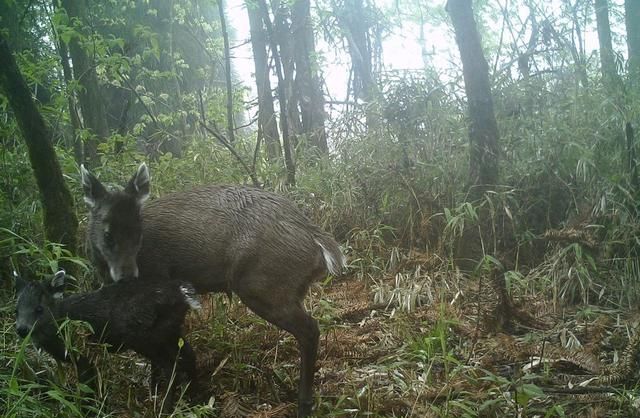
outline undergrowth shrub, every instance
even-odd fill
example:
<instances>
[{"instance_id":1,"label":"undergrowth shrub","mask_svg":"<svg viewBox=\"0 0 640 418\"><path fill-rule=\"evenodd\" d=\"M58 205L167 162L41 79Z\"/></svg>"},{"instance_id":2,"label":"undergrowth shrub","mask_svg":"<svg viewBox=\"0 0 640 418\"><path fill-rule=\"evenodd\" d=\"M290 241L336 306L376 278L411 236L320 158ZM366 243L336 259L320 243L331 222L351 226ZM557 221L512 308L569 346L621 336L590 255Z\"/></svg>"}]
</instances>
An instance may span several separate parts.
<instances>
[{"instance_id":1,"label":"undergrowth shrub","mask_svg":"<svg viewBox=\"0 0 640 418\"><path fill-rule=\"evenodd\" d=\"M355 277L368 283L377 302L391 302L408 311L435 299L421 300L423 270L401 271L400 258L434 252L443 261L437 268L454 270L459 267L453 260L460 257L460 243L468 242L468 231L476 232L472 244L480 249L470 271L489 256L504 266L507 286L512 293L552 300L556 306L582 303L634 308L640 301L640 215L637 202L640 191L631 183L618 125L623 117L611 108L604 91L577 89L572 82L543 79L520 82L499 81L495 99L500 133L500 162L501 184L474 202L468 195L468 135L463 103L454 98L458 88L418 76L404 77L393 75L380 81L379 126L369 131L361 129L365 114L344 113L331 123L332 155L318 158L298 145L297 187L284 188L281 163L267 160L263 150L257 156L255 170L266 188L289 195L317 223L342 241ZM2 338L0 376L0 407L10 416L81 416L78 407L88 401L64 380L54 380L55 369L14 336L12 269L42 275L56 271L61 263L75 263L79 287L87 287L91 273L81 248L77 255L43 238L40 202L23 142L18 140L15 125L0 126L3 145L0 149L0 272L0 326ZM149 158L136 137L113 136L101 146L102 164L91 169L105 182L121 185L132 176L141 160L150 164L153 197L203 184L222 183L248 183L248 175L229 151L194 128L183 141L179 154L156 152ZM407 349L426 366L443 364L451 371L456 371L445 317L432 333L418 337ZM61 143L57 148L60 163L74 199L81 223L86 219L78 169L69 149ZM462 400L432 408L444 417L449 413L496 414L514 407L515 399L505 397L478 407ZM487 374L497 398L514 387L519 396L534 398L538 393L525 381L512 383ZM253 134L247 133L238 137L235 149L250 166L253 159ZM553 241L545 234L550 230L573 230L586 233L576 240ZM376 400L364 388L361 397L335 402L376 405ZM219 324L212 324L202 341L225 336ZM232 381L236 388L250 391L252 383ZM34 371L43 368L47 377L41 380ZM397 286L389 286L388 273L392 272ZM547 416L563 415L561 405ZM585 245L584 236L591 236L595 245ZM327 324L331 318L329 306L324 311ZM207 410L183 409L196 415ZM239 375L249 367L237 364ZM103 408L99 403L89 403L95 409Z\"/></svg>"}]
</instances>

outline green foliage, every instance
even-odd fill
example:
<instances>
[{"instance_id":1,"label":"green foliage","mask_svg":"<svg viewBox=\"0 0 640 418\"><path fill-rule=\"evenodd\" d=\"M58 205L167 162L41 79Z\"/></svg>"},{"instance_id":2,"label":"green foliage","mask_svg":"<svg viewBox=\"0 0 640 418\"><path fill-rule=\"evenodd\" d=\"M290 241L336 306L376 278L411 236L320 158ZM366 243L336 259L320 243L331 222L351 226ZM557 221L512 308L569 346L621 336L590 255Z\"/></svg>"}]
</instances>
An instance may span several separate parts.
<instances>
[{"instance_id":1,"label":"green foliage","mask_svg":"<svg viewBox=\"0 0 640 418\"><path fill-rule=\"evenodd\" d=\"M423 367L430 369L434 367L434 363L440 363L445 368L445 372L448 374L452 366L460 365L448 343L450 328L455 323L443 316L434 326L429 334L421 337L411 343L408 351L419 361L423 363Z\"/></svg>"},{"instance_id":2,"label":"green foliage","mask_svg":"<svg viewBox=\"0 0 640 418\"><path fill-rule=\"evenodd\" d=\"M88 271L88 266L84 260L75 256L65 249L60 244L54 243L46 242L41 246L26 238L18 235L12 231L4 228L0 228L0 250L7 257L11 258L14 266L23 264L28 271L55 273L61 268L61 264L67 263L72 263Z\"/></svg>"},{"instance_id":3,"label":"green foliage","mask_svg":"<svg viewBox=\"0 0 640 418\"><path fill-rule=\"evenodd\" d=\"M339 239L349 257L351 280L363 280L373 302L395 309L398 328L420 305L432 303L433 269L428 262L408 274L403 268L404 256L412 250L439 258L447 270L455 271L461 245L469 240L481 247L472 280L496 268L505 270L506 287L512 297L546 298L555 306L578 305L578 318L585 321L593 316L586 304L633 308L640 302L640 234L639 191L631 176L630 157L620 126L630 120L637 126L638 103L601 88L594 59L584 56L573 57L568 49L575 22L565 4L557 10L529 2L534 11L562 30L530 59L537 73L525 78L516 73L514 61L526 39L505 40L497 30L505 14L498 3L482 1L476 7L484 44L492 67L494 103L500 130L500 184L475 201L469 200L467 123L459 73L428 68L423 72L406 73L394 71L376 74L376 98L332 116L327 126L333 152L319 158L310 152L303 136L296 147L298 186L291 190L283 186L282 161L268 160L263 148L257 154L254 168L265 187L289 195L316 222ZM248 175L229 152L199 126L203 119L211 127L224 126L225 95L221 84L221 43L214 4L200 5L183 0L172 2L93 2L88 22L72 21L61 11L51 12L44 4L15 2L26 23L11 35L20 65L47 122L53 127L59 160L82 219L86 219L76 161L72 155L73 134L85 142L93 134L84 128L72 133L67 99L81 91L77 81L63 85L56 42L78 41L93 59L103 93L112 135L99 144L100 164L92 168L102 180L120 185L130 177L141 160L150 164L153 197L207 183L248 183ZM469 392L449 393L427 407L435 416L572 416L571 406L543 404L544 392L532 376L511 379L486 370L480 377L470 372L454 322L443 313L426 331L407 330L399 353L361 365L362 378L349 382L335 398L321 397L317 403L321 416L411 416L407 406L380 413L384 401L421 390L414 382L438 384L461 376L489 394L478 401ZM6 278L0 288L0 358L0 409L6 417L43 416L85 416L85 408L103 415L117 414L124 404L135 414L144 415L146 393L122 391L143 382L142 372L133 377L118 372L118 365L132 362L131 358L101 357L99 370L121 380L106 388L113 401L95 401L28 344L13 337L13 284ZM85 259L43 239L41 207L26 150L5 98L0 96L0 274L5 279L13 269L40 277L69 263L78 267L78 287L87 287L92 273ZM245 315L238 321L230 314L239 304L213 301L212 320L189 337L219 356L212 381L219 393L230 389L247 394L265 386L294 387L296 371L292 364L277 365L270 375L258 366L265 362L264 346L237 337L245 327L262 337L273 331L261 320ZM402 2L392 4L394 16L382 9L367 15L367 24L386 34L385 25L401 24L406 19L444 26L448 18L442 6ZM326 332L339 329L340 309L325 299L311 307ZM598 245L545 239L545 232L569 227L586 230ZM223 411L219 398L192 408L181 403L175 416L204 416ZM234 149L252 166L256 132L240 131ZM332 25L337 17L327 4L319 4L317 11L329 37L344 35ZM246 90L239 86L233 94L239 119ZM589 20L587 3L575 3L580 22ZM387 393L376 388L376 375L388 378ZM589 82L586 87L577 72L583 68ZM368 117L377 120L376 128L364 126ZM294 344L287 335L283 346L290 351ZM409 16L394 12L407 7Z\"/></svg>"}]
</instances>

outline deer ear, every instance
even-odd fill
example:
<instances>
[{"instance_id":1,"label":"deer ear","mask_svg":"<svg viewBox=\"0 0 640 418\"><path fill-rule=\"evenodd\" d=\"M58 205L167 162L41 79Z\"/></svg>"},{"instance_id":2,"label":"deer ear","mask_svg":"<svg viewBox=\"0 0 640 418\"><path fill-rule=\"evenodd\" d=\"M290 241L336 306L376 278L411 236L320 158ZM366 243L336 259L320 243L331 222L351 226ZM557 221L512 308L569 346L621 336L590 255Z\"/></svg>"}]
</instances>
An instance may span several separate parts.
<instances>
[{"instance_id":1,"label":"deer ear","mask_svg":"<svg viewBox=\"0 0 640 418\"><path fill-rule=\"evenodd\" d=\"M50 285L50 289L52 294L54 298L61 298L64 291L66 278L66 274L65 270L60 270L55 273L51 280Z\"/></svg>"},{"instance_id":2,"label":"deer ear","mask_svg":"<svg viewBox=\"0 0 640 418\"><path fill-rule=\"evenodd\" d=\"M144 161L138 168L137 172L131 179L127 185L125 191L135 196L138 202L138 203L142 203L149 197L150 189L150 178L149 169Z\"/></svg>"},{"instance_id":3,"label":"deer ear","mask_svg":"<svg viewBox=\"0 0 640 418\"><path fill-rule=\"evenodd\" d=\"M84 200L89 207L91 208L95 207L96 203L106 195L107 191L100 181L90 172L82 164L80 167L81 175L81 179L84 195Z\"/></svg>"},{"instance_id":4,"label":"deer ear","mask_svg":"<svg viewBox=\"0 0 640 418\"><path fill-rule=\"evenodd\" d=\"M16 294L19 294L26 285L27 283L28 282L18 275L18 274L14 269L13 273L14 281L15 279Z\"/></svg>"}]
</instances>

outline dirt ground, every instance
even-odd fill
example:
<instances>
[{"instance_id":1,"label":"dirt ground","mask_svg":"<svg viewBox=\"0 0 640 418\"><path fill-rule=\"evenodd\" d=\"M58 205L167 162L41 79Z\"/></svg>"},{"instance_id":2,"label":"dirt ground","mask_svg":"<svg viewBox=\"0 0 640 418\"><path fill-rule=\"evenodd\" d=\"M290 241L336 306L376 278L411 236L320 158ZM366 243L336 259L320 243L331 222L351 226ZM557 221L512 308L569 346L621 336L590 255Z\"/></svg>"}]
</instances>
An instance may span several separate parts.
<instances>
[{"instance_id":1,"label":"dirt ground","mask_svg":"<svg viewBox=\"0 0 640 418\"><path fill-rule=\"evenodd\" d=\"M409 313L403 306L400 288L408 286L401 269L374 280L346 276L312 287L306 305L322 326L315 384L317 416L351 417L530 416L630 417L637 416L635 359L640 340L633 331L640 320L640 315L586 306L560 310L548 301L524 296L516 299L505 314L504 302L493 289L489 279L468 279L454 271L418 269L414 264L404 268L413 271L410 280L424 297L417 298ZM248 310L235 297L230 301L225 295L202 296L202 308L187 319L187 336L198 358L199 387L196 394L191 393L189 404L218 417L294 417L296 408L299 355L294 337L262 320ZM139 388L134 393L114 392L113 405L128 405L127 409L152 410L155 406L146 392ZM139 375L129 373L130 384L140 386L145 377L142 364ZM386 288L387 301L376 300L381 288ZM133 416L123 410L121 416Z\"/></svg>"},{"instance_id":2,"label":"dirt ground","mask_svg":"<svg viewBox=\"0 0 640 418\"><path fill-rule=\"evenodd\" d=\"M438 302L417 306L409 313L402 311L396 303L374 303L374 290L362 280L351 276L338 279L325 286L312 288L309 306L322 327L315 388L321 400L317 409L318 416L402 416L440 416L431 407L459 398L479 403L502 397L508 410L510 387L517 398L519 382L544 383L554 390L539 398L539 408L549 407L558 402L580 402L585 413L607 406L608 391L562 391L605 373L614 353L621 353L627 343L630 317L614 324L612 312L594 310L582 319L575 311L554 312L554 307L541 300L520 301L516 308L533 314L529 319L537 329L511 321L506 330L494 330L499 302L486 284L482 293L472 281L454 287L452 276L444 278L450 285L438 295ZM258 319L239 303L217 298L188 321L193 343L199 358L200 378L210 390L208 402L218 402L223 416L272 417L294 417L299 354L292 336ZM224 345L208 339L203 324L211 324L216 311L222 308L227 316L220 338L230 338ZM419 341L436 340L436 348L421 348ZM486 416L499 416L504 407L497 407ZM398 279L390 276L382 279L391 287ZM450 416L463 416L452 411Z\"/></svg>"}]
</instances>

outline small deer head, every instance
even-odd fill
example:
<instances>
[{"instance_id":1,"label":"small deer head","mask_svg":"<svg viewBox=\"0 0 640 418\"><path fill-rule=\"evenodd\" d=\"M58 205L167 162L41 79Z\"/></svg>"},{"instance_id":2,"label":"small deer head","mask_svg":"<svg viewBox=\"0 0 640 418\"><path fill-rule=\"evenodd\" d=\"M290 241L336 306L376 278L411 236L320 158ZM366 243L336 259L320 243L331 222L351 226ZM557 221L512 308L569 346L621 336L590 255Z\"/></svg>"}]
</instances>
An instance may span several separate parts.
<instances>
[{"instance_id":1,"label":"small deer head","mask_svg":"<svg viewBox=\"0 0 640 418\"><path fill-rule=\"evenodd\" d=\"M16 331L19 336L24 338L31 333L34 341L39 341L44 339L53 332L54 336L57 329L55 322L54 313L56 300L62 297L65 285L65 279L66 275L64 270L60 270L49 280L44 282L40 281L26 280L14 273L15 279L17 296L16 315Z\"/></svg>"}]
</instances>

